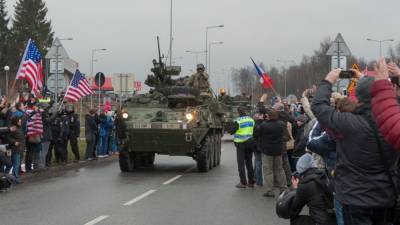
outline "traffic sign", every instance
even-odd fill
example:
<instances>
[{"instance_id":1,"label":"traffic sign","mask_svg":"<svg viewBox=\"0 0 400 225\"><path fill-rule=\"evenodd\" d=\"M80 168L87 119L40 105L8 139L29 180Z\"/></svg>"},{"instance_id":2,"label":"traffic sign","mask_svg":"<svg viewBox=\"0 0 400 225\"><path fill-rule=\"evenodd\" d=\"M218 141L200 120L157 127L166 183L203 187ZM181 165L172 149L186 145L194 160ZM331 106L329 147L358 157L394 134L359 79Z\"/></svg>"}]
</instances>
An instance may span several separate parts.
<instances>
[{"instance_id":1,"label":"traffic sign","mask_svg":"<svg viewBox=\"0 0 400 225\"><path fill-rule=\"evenodd\" d=\"M104 73L100 72L98 72L95 76L95 83L98 87L102 87L105 83L105 77Z\"/></svg>"},{"instance_id":2,"label":"traffic sign","mask_svg":"<svg viewBox=\"0 0 400 225\"><path fill-rule=\"evenodd\" d=\"M58 85L57 83L57 75L53 74L55 75L51 75L47 80L47 88L53 93L60 93L65 90L66 90L67 86L68 85L66 80L63 75L59 74L58 77ZM58 86L58 92L55 90L57 90L56 88Z\"/></svg>"},{"instance_id":3,"label":"traffic sign","mask_svg":"<svg viewBox=\"0 0 400 225\"><path fill-rule=\"evenodd\" d=\"M336 37L334 41L328 50L326 54L326 55L331 56L338 56L336 55L345 56L350 56L351 54L351 52L344 39L340 33L336 36Z\"/></svg>"}]
</instances>

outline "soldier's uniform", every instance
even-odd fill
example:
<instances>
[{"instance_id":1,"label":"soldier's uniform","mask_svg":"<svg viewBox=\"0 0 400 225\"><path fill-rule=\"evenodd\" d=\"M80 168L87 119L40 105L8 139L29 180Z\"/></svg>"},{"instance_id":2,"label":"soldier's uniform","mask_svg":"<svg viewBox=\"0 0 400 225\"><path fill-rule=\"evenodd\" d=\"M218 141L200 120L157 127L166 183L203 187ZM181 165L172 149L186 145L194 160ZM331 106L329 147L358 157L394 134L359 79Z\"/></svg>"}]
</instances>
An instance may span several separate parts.
<instances>
[{"instance_id":1,"label":"soldier's uniform","mask_svg":"<svg viewBox=\"0 0 400 225\"><path fill-rule=\"evenodd\" d=\"M197 73L194 74L190 76L188 83L189 86L196 88L200 90L200 92L208 93L209 91L210 86L209 79L209 75L205 72L204 65L200 64L198 64L197 67Z\"/></svg>"}]
</instances>

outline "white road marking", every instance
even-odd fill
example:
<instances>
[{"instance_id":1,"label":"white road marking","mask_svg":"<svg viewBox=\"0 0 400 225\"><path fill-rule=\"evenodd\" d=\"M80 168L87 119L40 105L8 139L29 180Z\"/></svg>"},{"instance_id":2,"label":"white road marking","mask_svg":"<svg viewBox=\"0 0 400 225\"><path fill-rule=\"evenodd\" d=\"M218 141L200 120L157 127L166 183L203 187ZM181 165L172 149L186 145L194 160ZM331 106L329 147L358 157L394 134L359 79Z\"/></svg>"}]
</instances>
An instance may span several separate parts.
<instances>
[{"instance_id":1,"label":"white road marking","mask_svg":"<svg viewBox=\"0 0 400 225\"><path fill-rule=\"evenodd\" d=\"M92 225L96 224L105 219L109 217L108 215L103 215L101 216L100 216L92 220L87 223L83 224L86 225Z\"/></svg>"},{"instance_id":2,"label":"white road marking","mask_svg":"<svg viewBox=\"0 0 400 225\"><path fill-rule=\"evenodd\" d=\"M164 182L163 185L167 185L170 184L178 179L182 177L182 175L178 175L172 178L167 181Z\"/></svg>"},{"instance_id":3,"label":"white road marking","mask_svg":"<svg viewBox=\"0 0 400 225\"><path fill-rule=\"evenodd\" d=\"M195 167L192 167L186 170L185 173L188 173L195 169L197 167L193 166Z\"/></svg>"},{"instance_id":4,"label":"white road marking","mask_svg":"<svg viewBox=\"0 0 400 225\"><path fill-rule=\"evenodd\" d=\"M153 190L150 190L143 194L123 204L123 206L129 206L143 199L148 196L157 191L158 190L151 189Z\"/></svg>"}]
</instances>

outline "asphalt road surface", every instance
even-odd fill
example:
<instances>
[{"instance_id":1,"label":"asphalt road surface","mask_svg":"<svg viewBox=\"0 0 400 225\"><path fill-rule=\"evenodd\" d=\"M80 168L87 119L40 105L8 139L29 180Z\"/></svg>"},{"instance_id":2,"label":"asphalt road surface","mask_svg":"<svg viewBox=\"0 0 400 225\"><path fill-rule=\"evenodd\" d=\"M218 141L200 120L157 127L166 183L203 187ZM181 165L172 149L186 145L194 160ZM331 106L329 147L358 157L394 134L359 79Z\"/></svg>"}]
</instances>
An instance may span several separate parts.
<instances>
[{"instance_id":1,"label":"asphalt road surface","mask_svg":"<svg viewBox=\"0 0 400 225\"><path fill-rule=\"evenodd\" d=\"M196 173L195 163L191 158L183 157L157 156L154 168L144 169L131 173L121 173L117 160L89 165L83 168L67 171L50 178L41 178L36 181L22 184L5 193L0 193L0 225L136 225L280 225L290 223L275 216L274 200L261 195L266 191L262 188L246 189L238 189L234 187L238 181L235 150L232 142L223 141L222 161L220 166L207 173Z\"/></svg>"}]
</instances>

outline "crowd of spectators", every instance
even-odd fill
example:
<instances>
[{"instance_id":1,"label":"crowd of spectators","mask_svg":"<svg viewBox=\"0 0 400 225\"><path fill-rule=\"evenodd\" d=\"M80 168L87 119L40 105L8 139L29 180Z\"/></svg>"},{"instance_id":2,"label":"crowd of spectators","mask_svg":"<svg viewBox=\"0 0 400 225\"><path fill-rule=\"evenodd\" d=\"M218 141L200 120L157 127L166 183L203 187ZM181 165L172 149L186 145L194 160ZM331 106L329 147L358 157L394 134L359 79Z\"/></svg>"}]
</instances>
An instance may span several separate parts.
<instances>
[{"instance_id":1,"label":"crowd of spectators","mask_svg":"<svg viewBox=\"0 0 400 225\"><path fill-rule=\"evenodd\" d=\"M26 93L11 103L4 95L0 100L0 189L5 189L12 184L18 184L22 182L21 175L25 173L33 173L45 170L52 166L69 164L68 149L72 152L74 163L108 157L110 155L117 154L115 123L115 114L110 110L112 109L108 101L102 110L91 109L86 116L85 123L86 152L82 158L80 149L85 143L80 135L81 129L81 125L79 117L75 112L74 105L68 104L58 106L49 98L37 98Z\"/></svg>"},{"instance_id":2,"label":"crowd of spectators","mask_svg":"<svg viewBox=\"0 0 400 225\"><path fill-rule=\"evenodd\" d=\"M253 187L253 183L266 189L265 197L275 197L277 202L276 209L278 216L290 220L291 224L348 225L380 225L399 224L400 211L399 190L399 169L398 165L400 144L400 82L399 84L400 68L393 63L387 63L384 58L375 63L376 77L368 77L356 70L352 70L353 80L356 84L354 96L348 96L342 93L334 92L334 86L339 79L341 70L337 69L330 72L318 86L305 90L299 102L289 102L276 97L272 99L272 104L267 104L267 96L262 96L258 104L257 112L253 117L253 136L246 139L246 143L253 143L255 177L245 180L241 179L238 188ZM243 161L238 152L238 165L241 177L245 177L245 168L239 162ZM238 125L235 135L246 123L241 122L248 114L242 114L237 121ZM303 211L306 205L310 213L303 215ZM250 175L253 169L246 168ZM250 156L246 156L247 162Z\"/></svg>"}]
</instances>

